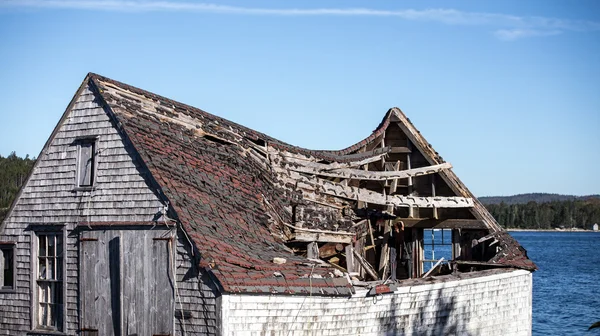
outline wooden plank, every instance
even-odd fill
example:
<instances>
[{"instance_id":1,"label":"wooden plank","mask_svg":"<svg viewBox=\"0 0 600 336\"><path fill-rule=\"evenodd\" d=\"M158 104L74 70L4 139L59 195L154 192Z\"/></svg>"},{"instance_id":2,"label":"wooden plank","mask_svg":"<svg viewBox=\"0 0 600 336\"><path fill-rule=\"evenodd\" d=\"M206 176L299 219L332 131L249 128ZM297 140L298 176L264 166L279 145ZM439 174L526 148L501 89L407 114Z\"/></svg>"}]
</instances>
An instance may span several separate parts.
<instances>
[{"instance_id":1,"label":"wooden plank","mask_svg":"<svg viewBox=\"0 0 600 336\"><path fill-rule=\"evenodd\" d=\"M477 266L483 266L499 268L507 268L514 267L514 266L495 263L477 261L461 260L454 260L451 262L458 265Z\"/></svg>"},{"instance_id":2,"label":"wooden plank","mask_svg":"<svg viewBox=\"0 0 600 336\"><path fill-rule=\"evenodd\" d=\"M112 232L95 231L86 233L85 240L80 240L80 289L81 311L81 324L82 328L103 330L101 335L107 335L120 334L120 301L118 295L119 291L119 261L120 241L118 236L112 236Z\"/></svg>"},{"instance_id":3,"label":"wooden plank","mask_svg":"<svg viewBox=\"0 0 600 336\"><path fill-rule=\"evenodd\" d=\"M460 197L422 197L412 196L390 195L385 196L367 189L348 186L343 186L337 183L322 179L304 176L296 173L291 175L293 178L280 177L285 183L294 183L300 188L334 196L348 199L383 205L393 205L397 207L408 207L415 206L427 208L437 207L442 208L468 208L473 206L473 199Z\"/></svg>"},{"instance_id":4,"label":"wooden plank","mask_svg":"<svg viewBox=\"0 0 600 336\"><path fill-rule=\"evenodd\" d=\"M477 230L488 229L483 220L469 219L443 219L421 218L397 218L393 221L402 221L406 228L438 228L459 229L457 228L466 229L479 229Z\"/></svg>"},{"instance_id":5,"label":"wooden plank","mask_svg":"<svg viewBox=\"0 0 600 336\"><path fill-rule=\"evenodd\" d=\"M341 243L348 244L352 242L352 236L346 235L337 235L328 233L328 234L323 233L305 232L296 232L292 234L292 241L305 242L324 242Z\"/></svg>"},{"instance_id":6,"label":"wooden plank","mask_svg":"<svg viewBox=\"0 0 600 336\"><path fill-rule=\"evenodd\" d=\"M151 312L150 316L151 322L151 331L152 335L171 335L173 326L174 304L173 271L173 263L174 257L170 248L173 244L170 235L166 237L162 236L163 231L154 231L153 234L160 234L161 236L152 238L152 265L154 266L152 270L154 282L151 286L152 291L151 298L153 302L151 306L147 307Z\"/></svg>"},{"instance_id":7,"label":"wooden plank","mask_svg":"<svg viewBox=\"0 0 600 336\"><path fill-rule=\"evenodd\" d=\"M127 242L123 247L121 278L122 284L123 327L123 333L127 335L133 334L144 335L150 334L144 328L143 321L148 318L143 312L144 300L143 292L148 293L145 288L147 284L144 280L148 275L144 273L145 268L144 261L139 259L139 255L147 252L147 230L140 230L135 238L128 232L124 230L123 240Z\"/></svg>"},{"instance_id":8,"label":"wooden plank","mask_svg":"<svg viewBox=\"0 0 600 336\"><path fill-rule=\"evenodd\" d=\"M407 181L408 189L408 195L411 196L414 194L413 184L413 180L412 177L408 177ZM411 170L412 169L411 158L411 153L406 153L407 170ZM415 210L413 206L409 206L409 216L410 218L414 217L414 210ZM410 140L407 139L407 147L412 148L412 144L411 144Z\"/></svg>"},{"instance_id":9,"label":"wooden plank","mask_svg":"<svg viewBox=\"0 0 600 336\"><path fill-rule=\"evenodd\" d=\"M406 147L391 147L390 152L388 153L395 154L404 154L411 153L412 151L410 148Z\"/></svg>"},{"instance_id":10,"label":"wooden plank","mask_svg":"<svg viewBox=\"0 0 600 336\"><path fill-rule=\"evenodd\" d=\"M396 193L398 185L398 179L393 179L395 180L392 180L389 190L389 194L393 194ZM393 167L394 172L395 171L399 171L400 165L400 161L396 161L396 162ZM435 175L430 175L433 176Z\"/></svg>"},{"instance_id":11,"label":"wooden plank","mask_svg":"<svg viewBox=\"0 0 600 336\"><path fill-rule=\"evenodd\" d=\"M327 168L325 164L314 163L309 166L298 164L286 164L284 168L294 171L315 175L347 179L382 181L409 178L409 187L411 184L413 177L434 174L443 170L452 168L451 163L444 163L437 165L397 171L367 171L359 169L351 169L351 168L331 170Z\"/></svg>"},{"instance_id":12,"label":"wooden plank","mask_svg":"<svg viewBox=\"0 0 600 336\"><path fill-rule=\"evenodd\" d=\"M373 231L370 220L368 220L368 227L369 235L371 242L371 247L373 247L375 246L375 242L374 238Z\"/></svg>"},{"instance_id":13,"label":"wooden plank","mask_svg":"<svg viewBox=\"0 0 600 336\"><path fill-rule=\"evenodd\" d=\"M442 258L440 258L432 268L422 276L424 278L428 276L445 260L443 256Z\"/></svg>"},{"instance_id":14,"label":"wooden plank","mask_svg":"<svg viewBox=\"0 0 600 336\"><path fill-rule=\"evenodd\" d=\"M431 193L434 198L436 195L436 189L435 184L436 182L435 175L431 175L431 187L432 191ZM434 207L433 210L433 218L438 219L438 209Z\"/></svg>"},{"instance_id":15,"label":"wooden plank","mask_svg":"<svg viewBox=\"0 0 600 336\"><path fill-rule=\"evenodd\" d=\"M283 162L294 165L300 165L316 169L323 170L331 171L339 169L345 169L364 166L364 165L381 160L383 156L387 155L387 153L381 153L367 158L362 160L343 163L333 162L328 164L324 163L318 163L317 159L311 160L302 159L291 156L287 156L290 154L285 152L280 152L279 154ZM364 153L359 153L362 155L369 155Z\"/></svg>"},{"instance_id":16,"label":"wooden plank","mask_svg":"<svg viewBox=\"0 0 600 336\"><path fill-rule=\"evenodd\" d=\"M352 273L356 271L354 263L354 250L353 246L350 244L345 247L346 261L347 268L348 273Z\"/></svg>"},{"instance_id":17,"label":"wooden plank","mask_svg":"<svg viewBox=\"0 0 600 336\"><path fill-rule=\"evenodd\" d=\"M353 253L356 259L355 259L365 270L374 280L379 280L379 277L376 272L373 268L368 262L368 261L363 258L355 249Z\"/></svg>"},{"instance_id":18,"label":"wooden plank","mask_svg":"<svg viewBox=\"0 0 600 336\"><path fill-rule=\"evenodd\" d=\"M390 148L385 147L383 148L377 148L373 150L359 152L357 153L339 156L338 158L349 161L344 163L334 162L328 165L330 169L345 168L358 167L369 163L378 161L389 152ZM323 161L322 158L287 152L268 146L268 154L272 156L274 163L278 164L281 159L284 162L300 164L304 164L308 166L319 161Z\"/></svg>"},{"instance_id":19,"label":"wooden plank","mask_svg":"<svg viewBox=\"0 0 600 336\"><path fill-rule=\"evenodd\" d=\"M365 238L363 237L364 238L357 239L354 245L354 250L356 250L359 254L364 256ZM354 265L355 269L354 271L358 273L360 278L364 280L365 269L357 262L355 262Z\"/></svg>"}]
</instances>

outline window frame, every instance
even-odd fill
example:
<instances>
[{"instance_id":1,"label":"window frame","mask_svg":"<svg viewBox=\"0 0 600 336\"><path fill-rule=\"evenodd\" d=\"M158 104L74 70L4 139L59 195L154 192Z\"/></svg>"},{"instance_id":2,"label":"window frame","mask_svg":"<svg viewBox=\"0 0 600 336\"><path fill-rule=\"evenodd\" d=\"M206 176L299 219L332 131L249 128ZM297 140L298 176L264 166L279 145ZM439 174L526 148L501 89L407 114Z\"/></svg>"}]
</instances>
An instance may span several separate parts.
<instances>
[{"instance_id":1,"label":"window frame","mask_svg":"<svg viewBox=\"0 0 600 336\"><path fill-rule=\"evenodd\" d=\"M4 252L2 258L2 268L0 277L1 281L0 286L0 293L15 293L16 291L17 270L16 263L17 265L16 258L16 242L0 241L0 250L10 250L12 254L12 271L13 277L12 282L12 286L4 286L4 267L5 263Z\"/></svg>"},{"instance_id":2,"label":"window frame","mask_svg":"<svg viewBox=\"0 0 600 336\"><path fill-rule=\"evenodd\" d=\"M67 260L66 227L59 225L49 225L51 226L37 227L31 231L31 284L30 288L31 298L31 328L33 332L40 332L56 334L64 334L66 329L67 311L66 307L67 295L67 277L66 270ZM62 270L61 279L51 281L62 284L60 300L63 302L56 304L60 306L56 309L57 314L60 314L60 323L55 327L49 327L41 326L39 322L40 296L39 289L40 291L39 281L51 282L39 278L39 235L54 236L60 236L62 240L62 245L61 264ZM59 254L55 247L55 258L59 258Z\"/></svg>"},{"instance_id":3,"label":"window frame","mask_svg":"<svg viewBox=\"0 0 600 336\"><path fill-rule=\"evenodd\" d=\"M97 171L97 167L98 161L97 159L99 136L85 136L81 137L77 137L73 143L77 146L76 155L76 165L74 189L76 191L85 191L92 190L96 187ZM91 158L92 164L90 181L92 182L88 185L81 185L81 175L82 153L82 145L91 143Z\"/></svg>"}]
</instances>

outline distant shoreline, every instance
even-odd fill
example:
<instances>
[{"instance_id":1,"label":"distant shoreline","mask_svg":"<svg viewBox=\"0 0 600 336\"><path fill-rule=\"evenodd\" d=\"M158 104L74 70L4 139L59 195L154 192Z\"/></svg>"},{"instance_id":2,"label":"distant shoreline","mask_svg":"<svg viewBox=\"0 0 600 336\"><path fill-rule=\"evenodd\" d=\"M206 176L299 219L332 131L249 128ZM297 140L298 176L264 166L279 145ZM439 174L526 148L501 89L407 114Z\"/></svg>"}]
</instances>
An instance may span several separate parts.
<instances>
[{"instance_id":1,"label":"distant shoreline","mask_svg":"<svg viewBox=\"0 0 600 336\"><path fill-rule=\"evenodd\" d=\"M511 228L506 228L503 230L508 231L529 232L600 232L600 231L595 231L587 229L574 229L576 230L568 229L531 229Z\"/></svg>"}]
</instances>

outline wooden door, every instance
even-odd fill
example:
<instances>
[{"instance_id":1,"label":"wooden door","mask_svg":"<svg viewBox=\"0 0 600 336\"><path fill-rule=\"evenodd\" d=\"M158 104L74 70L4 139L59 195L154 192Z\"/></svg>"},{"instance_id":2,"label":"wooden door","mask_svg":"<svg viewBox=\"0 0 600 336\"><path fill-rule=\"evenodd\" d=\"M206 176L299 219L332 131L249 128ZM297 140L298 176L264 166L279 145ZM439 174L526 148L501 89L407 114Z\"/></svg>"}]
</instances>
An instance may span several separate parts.
<instances>
[{"instance_id":1,"label":"wooden door","mask_svg":"<svg viewBox=\"0 0 600 336\"><path fill-rule=\"evenodd\" d=\"M149 335L171 335L173 323L173 261L170 233L164 230L96 230L83 232L80 239L80 264L81 326L82 335L98 336L111 335L136 336Z\"/></svg>"}]
</instances>

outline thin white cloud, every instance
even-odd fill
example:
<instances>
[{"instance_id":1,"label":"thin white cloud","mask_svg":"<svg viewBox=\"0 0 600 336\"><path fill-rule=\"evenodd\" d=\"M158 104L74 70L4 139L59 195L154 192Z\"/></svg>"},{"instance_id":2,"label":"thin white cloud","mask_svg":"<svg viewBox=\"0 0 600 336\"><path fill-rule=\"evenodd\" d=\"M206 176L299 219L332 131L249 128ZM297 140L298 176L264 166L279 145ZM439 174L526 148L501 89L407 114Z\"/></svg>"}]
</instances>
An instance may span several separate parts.
<instances>
[{"instance_id":1,"label":"thin white cloud","mask_svg":"<svg viewBox=\"0 0 600 336\"><path fill-rule=\"evenodd\" d=\"M555 35L567 31L587 32L600 31L600 22L579 20L569 20L553 18L518 16L492 13L468 12L451 9L424 9L382 10L363 8L315 8L311 9L291 8L277 9L219 5L217 4L175 1L96 0L0 0L0 7L93 10L130 12L158 12L162 11L249 15L292 16L360 16L383 17L395 17L403 20L429 22L452 25L486 26L495 29L494 35L499 38L508 41L526 37Z\"/></svg>"},{"instance_id":2,"label":"thin white cloud","mask_svg":"<svg viewBox=\"0 0 600 336\"><path fill-rule=\"evenodd\" d=\"M561 30L544 30L522 29L501 29L494 32L494 35L498 38L502 40L508 41L512 41L523 38L528 37L545 36L549 36L561 34Z\"/></svg>"}]
</instances>

